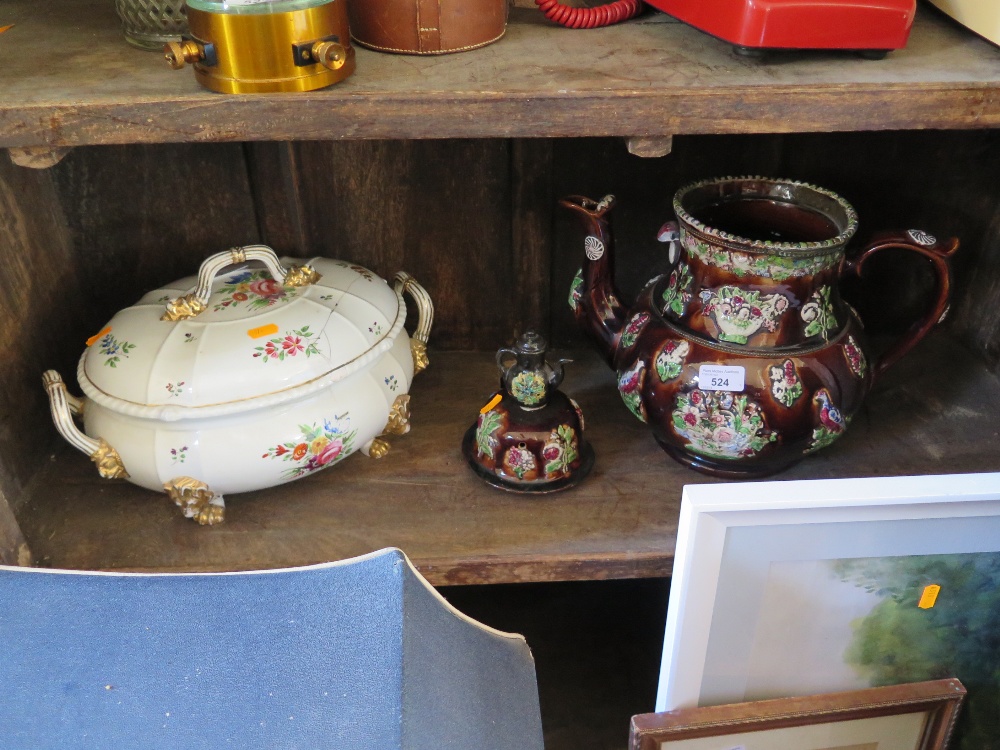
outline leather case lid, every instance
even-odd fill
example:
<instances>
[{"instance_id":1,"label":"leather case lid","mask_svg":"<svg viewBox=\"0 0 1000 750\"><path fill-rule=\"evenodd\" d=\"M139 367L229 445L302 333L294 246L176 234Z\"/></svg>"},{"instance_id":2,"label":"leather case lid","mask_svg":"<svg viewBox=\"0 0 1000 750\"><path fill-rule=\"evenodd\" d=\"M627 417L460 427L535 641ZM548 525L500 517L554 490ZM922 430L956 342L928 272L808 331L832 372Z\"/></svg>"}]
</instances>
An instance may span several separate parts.
<instances>
[{"instance_id":1,"label":"leather case lid","mask_svg":"<svg viewBox=\"0 0 1000 750\"><path fill-rule=\"evenodd\" d=\"M460 51L482 46L501 38L505 29L508 9L506 0L354 0L348 5L352 37L360 44L384 51L417 54L431 54Z\"/></svg>"}]
</instances>

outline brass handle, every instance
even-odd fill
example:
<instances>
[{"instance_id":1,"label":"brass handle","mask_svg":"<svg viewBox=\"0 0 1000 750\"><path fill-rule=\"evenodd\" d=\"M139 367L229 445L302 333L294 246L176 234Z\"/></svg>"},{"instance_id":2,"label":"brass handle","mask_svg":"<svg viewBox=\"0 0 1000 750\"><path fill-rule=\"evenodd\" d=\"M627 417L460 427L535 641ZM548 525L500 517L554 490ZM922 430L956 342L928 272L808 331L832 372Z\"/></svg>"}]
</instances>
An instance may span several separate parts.
<instances>
[{"instance_id":1,"label":"brass handle","mask_svg":"<svg viewBox=\"0 0 1000 750\"><path fill-rule=\"evenodd\" d=\"M202 46L196 42L189 40L182 41L172 41L165 44L163 49L165 58L169 66L176 70L183 68L187 64L191 64L203 60L205 56L204 50Z\"/></svg>"},{"instance_id":2,"label":"brass handle","mask_svg":"<svg viewBox=\"0 0 1000 750\"><path fill-rule=\"evenodd\" d=\"M321 41L314 43L309 53L315 62L323 65L329 69L335 71L344 66L348 59L347 51L344 46L336 42L330 41Z\"/></svg>"},{"instance_id":3,"label":"brass handle","mask_svg":"<svg viewBox=\"0 0 1000 750\"><path fill-rule=\"evenodd\" d=\"M286 287L304 286L316 283L322 276L309 266L292 266L285 270L272 248L262 245L252 245L235 248L212 255L203 262L199 270L197 287L195 291L167 302L165 311L160 319L166 321L176 321L194 317L205 310L212 291L212 283L215 277L228 266L254 260L262 262L267 268L275 281Z\"/></svg>"}]
</instances>

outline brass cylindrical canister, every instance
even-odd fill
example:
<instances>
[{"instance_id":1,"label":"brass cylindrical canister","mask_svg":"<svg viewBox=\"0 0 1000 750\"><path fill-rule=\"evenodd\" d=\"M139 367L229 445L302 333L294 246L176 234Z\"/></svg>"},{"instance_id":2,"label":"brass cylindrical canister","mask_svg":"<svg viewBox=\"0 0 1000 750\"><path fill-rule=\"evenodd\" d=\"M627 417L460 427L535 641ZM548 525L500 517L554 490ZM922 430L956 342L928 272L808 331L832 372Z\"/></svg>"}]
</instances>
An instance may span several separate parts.
<instances>
[{"instance_id":1,"label":"brass cylindrical canister","mask_svg":"<svg viewBox=\"0 0 1000 750\"><path fill-rule=\"evenodd\" d=\"M201 48L200 59L194 65L196 77L206 88L225 93L302 92L325 87L347 78L355 69L355 55L350 43L346 0L325 0L318 2L283 0L276 2L223 3L204 0L188 0L188 19L191 37Z\"/></svg>"}]
</instances>

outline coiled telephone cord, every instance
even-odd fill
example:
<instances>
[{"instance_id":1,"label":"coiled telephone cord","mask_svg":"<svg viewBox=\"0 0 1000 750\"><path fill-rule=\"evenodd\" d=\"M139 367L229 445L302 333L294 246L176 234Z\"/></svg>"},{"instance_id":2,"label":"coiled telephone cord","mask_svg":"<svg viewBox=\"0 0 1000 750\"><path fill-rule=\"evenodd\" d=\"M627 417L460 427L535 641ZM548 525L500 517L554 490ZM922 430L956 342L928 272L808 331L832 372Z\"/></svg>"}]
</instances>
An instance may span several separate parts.
<instances>
[{"instance_id":1,"label":"coiled telephone cord","mask_svg":"<svg viewBox=\"0 0 1000 750\"><path fill-rule=\"evenodd\" d=\"M593 28L612 25L636 16L642 9L642 0L618 0L601 6L590 8L579 8L565 5L557 0L535 0L538 7L549 20L570 28Z\"/></svg>"}]
</instances>

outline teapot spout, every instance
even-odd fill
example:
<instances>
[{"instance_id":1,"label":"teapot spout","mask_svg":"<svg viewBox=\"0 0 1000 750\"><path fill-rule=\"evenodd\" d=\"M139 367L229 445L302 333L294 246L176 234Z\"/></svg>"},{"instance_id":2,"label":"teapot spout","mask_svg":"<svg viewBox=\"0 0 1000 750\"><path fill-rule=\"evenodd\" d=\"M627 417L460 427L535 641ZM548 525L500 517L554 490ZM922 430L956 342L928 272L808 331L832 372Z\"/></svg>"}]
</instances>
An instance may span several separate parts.
<instances>
[{"instance_id":1,"label":"teapot spout","mask_svg":"<svg viewBox=\"0 0 1000 750\"><path fill-rule=\"evenodd\" d=\"M608 195L599 202L580 196L567 196L559 201L560 205L570 210L578 217L584 233L583 242L585 254L582 268L574 280L570 295L570 303L577 323L588 337L595 343L609 365L613 365L619 341L627 319L627 309L620 301L620 296L614 286L613 243L610 214L615 201L614 196Z\"/></svg>"}]
</instances>

